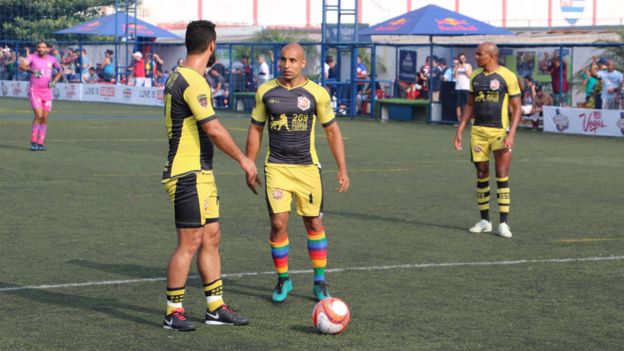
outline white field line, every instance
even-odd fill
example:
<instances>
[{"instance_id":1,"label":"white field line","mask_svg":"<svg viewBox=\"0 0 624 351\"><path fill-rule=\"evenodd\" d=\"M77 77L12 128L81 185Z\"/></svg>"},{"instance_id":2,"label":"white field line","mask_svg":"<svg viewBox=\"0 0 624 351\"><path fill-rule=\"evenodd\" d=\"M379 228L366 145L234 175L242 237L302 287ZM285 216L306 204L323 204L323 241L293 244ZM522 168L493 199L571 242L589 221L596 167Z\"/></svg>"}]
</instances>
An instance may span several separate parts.
<instances>
[{"instance_id":1,"label":"white field line","mask_svg":"<svg viewBox=\"0 0 624 351\"><path fill-rule=\"evenodd\" d=\"M406 269L440 268L453 267L490 266L500 266L530 264L550 264L573 263L597 261L611 261L624 260L624 256L599 256L595 257L549 259L496 261L466 262L430 263L369 266L326 269L326 272L331 272L335 273L353 271L378 271L383 270ZM51 284L0 288L0 293L25 290L42 289L55 289L75 287L84 287L108 285L116 285L133 284L146 282L165 281L166 277L158 277L154 278L147 278L120 280L98 281L94 281L79 283ZM267 271L263 272L251 272L229 273L222 274L223 278L268 275L274 275L275 271ZM288 274L304 274L313 273L312 269L306 270L291 270ZM198 275L191 275L188 279L197 279Z\"/></svg>"}]
</instances>

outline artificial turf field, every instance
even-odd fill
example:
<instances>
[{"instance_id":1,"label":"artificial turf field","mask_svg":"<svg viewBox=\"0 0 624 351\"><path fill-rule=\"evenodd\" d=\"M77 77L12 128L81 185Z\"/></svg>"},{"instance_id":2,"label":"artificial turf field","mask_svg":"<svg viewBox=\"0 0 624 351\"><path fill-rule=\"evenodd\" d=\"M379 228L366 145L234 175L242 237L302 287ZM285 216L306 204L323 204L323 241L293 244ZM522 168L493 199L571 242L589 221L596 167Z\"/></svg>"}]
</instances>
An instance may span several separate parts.
<instances>
[{"instance_id":1,"label":"artificial turf field","mask_svg":"<svg viewBox=\"0 0 624 351\"><path fill-rule=\"evenodd\" d=\"M268 242L268 219L264 197L253 195L245 186L243 174L233 161L216 152L215 173L220 192L222 235L221 252L226 302L252 319L246 327L214 327L201 325L205 304L195 267L187 286L186 309L200 327L191 334L162 330L166 264L176 242L172 208L159 181L167 149L161 108L55 101L47 139L48 152L32 152L28 149L32 114L26 99L0 100L0 311L0 350L623 350L624 328L624 139L551 135L522 129L517 135L510 177L512 203L510 221L514 237L506 240L491 234L469 234L466 229L479 219L474 193L475 173L467 155L469 135L465 134L462 154L452 149L453 126L340 119L347 150L351 190L345 194L336 194L336 167L321 129L317 130L317 150L322 161L325 190L325 224L329 240L328 277L331 294L345 300L351 308L351 323L343 335L321 336L311 327L312 275L302 223L293 213L290 228L290 264L295 290L284 304L276 306L269 301L275 280ZM240 146L244 146L249 117L223 113L221 120ZM492 218L497 219L496 202L492 201Z\"/></svg>"}]
</instances>

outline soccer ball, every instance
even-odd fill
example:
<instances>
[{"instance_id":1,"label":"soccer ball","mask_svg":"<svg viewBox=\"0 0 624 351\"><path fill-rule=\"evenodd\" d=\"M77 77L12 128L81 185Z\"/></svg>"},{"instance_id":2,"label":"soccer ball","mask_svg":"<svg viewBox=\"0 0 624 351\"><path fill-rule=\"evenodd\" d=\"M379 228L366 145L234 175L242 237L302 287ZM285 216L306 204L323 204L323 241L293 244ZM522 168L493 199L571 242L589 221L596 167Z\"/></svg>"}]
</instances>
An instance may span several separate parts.
<instances>
[{"instance_id":1,"label":"soccer ball","mask_svg":"<svg viewBox=\"0 0 624 351\"><path fill-rule=\"evenodd\" d=\"M313 326L320 332L324 334L338 334L344 331L349 323L350 317L349 309L345 302L337 298L331 297L322 300L315 305L312 315Z\"/></svg>"}]
</instances>

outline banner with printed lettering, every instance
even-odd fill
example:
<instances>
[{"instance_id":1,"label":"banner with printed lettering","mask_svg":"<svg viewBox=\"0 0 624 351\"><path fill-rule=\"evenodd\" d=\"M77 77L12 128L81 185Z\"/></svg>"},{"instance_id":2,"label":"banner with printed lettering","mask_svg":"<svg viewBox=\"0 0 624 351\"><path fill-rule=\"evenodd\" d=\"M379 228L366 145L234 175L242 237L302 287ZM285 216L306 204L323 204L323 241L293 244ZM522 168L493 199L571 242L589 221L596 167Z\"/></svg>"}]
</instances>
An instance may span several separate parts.
<instances>
[{"instance_id":1,"label":"banner with printed lettering","mask_svg":"<svg viewBox=\"0 0 624 351\"><path fill-rule=\"evenodd\" d=\"M58 83L52 89L53 99L58 100L85 101L90 102L105 102L154 106L163 106L163 87L140 87L121 85L105 84ZM0 97L9 97L28 98L29 81L0 81Z\"/></svg>"},{"instance_id":2,"label":"banner with printed lettering","mask_svg":"<svg viewBox=\"0 0 624 351\"><path fill-rule=\"evenodd\" d=\"M548 106L544 106L544 131L548 132L564 134L577 134L597 136L601 136L624 137L624 110L602 110L575 108L567 108Z\"/></svg>"},{"instance_id":3,"label":"banner with printed lettering","mask_svg":"<svg viewBox=\"0 0 624 351\"><path fill-rule=\"evenodd\" d=\"M28 89L29 83L26 81L0 81L0 96L5 97L17 97L28 98Z\"/></svg>"},{"instance_id":4,"label":"banner with printed lettering","mask_svg":"<svg viewBox=\"0 0 624 351\"><path fill-rule=\"evenodd\" d=\"M417 52L413 50L399 50L399 63L398 72L399 80L411 82L415 82L418 73L417 62Z\"/></svg>"}]
</instances>

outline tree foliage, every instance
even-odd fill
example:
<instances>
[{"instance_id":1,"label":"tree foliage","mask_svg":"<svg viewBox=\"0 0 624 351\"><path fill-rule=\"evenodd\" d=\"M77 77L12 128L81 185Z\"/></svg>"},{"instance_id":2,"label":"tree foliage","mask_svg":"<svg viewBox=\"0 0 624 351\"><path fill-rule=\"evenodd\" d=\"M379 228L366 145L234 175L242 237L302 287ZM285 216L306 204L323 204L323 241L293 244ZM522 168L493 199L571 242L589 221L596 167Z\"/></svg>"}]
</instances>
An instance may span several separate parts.
<instances>
[{"instance_id":1,"label":"tree foliage","mask_svg":"<svg viewBox=\"0 0 624 351\"><path fill-rule=\"evenodd\" d=\"M0 0L0 24L0 38L7 40L24 40L33 41L45 39L52 40L57 37L54 33L59 30L75 25L100 15L100 10L102 6L114 4L114 0ZM63 39L71 39L64 35Z\"/></svg>"}]
</instances>

